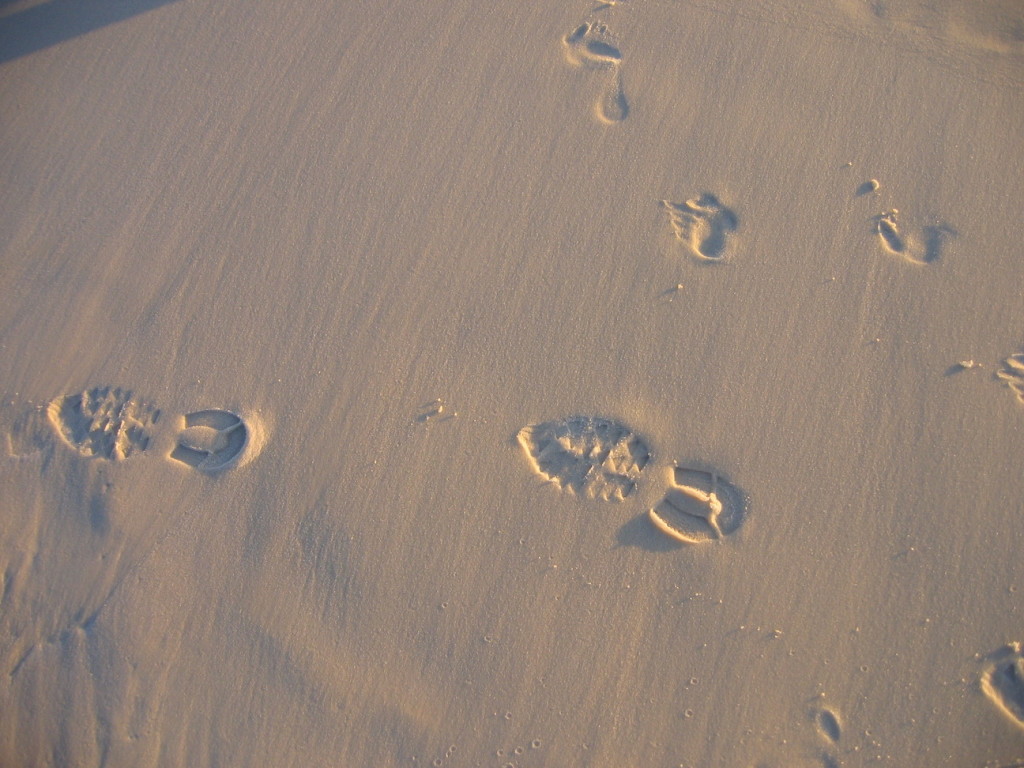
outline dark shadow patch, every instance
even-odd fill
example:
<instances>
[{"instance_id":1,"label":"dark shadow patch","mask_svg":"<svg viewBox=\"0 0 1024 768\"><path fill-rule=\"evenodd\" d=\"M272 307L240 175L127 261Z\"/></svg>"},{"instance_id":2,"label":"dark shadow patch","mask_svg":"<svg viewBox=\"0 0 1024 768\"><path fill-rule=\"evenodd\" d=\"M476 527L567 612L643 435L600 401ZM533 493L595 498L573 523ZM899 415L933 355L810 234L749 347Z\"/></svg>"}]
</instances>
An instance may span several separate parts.
<instances>
[{"instance_id":1,"label":"dark shadow patch","mask_svg":"<svg viewBox=\"0 0 1024 768\"><path fill-rule=\"evenodd\" d=\"M0 18L0 64L22 57L176 1L170 0L52 0Z\"/></svg>"},{"instance_id":2,"label":"dark shadow patch","mask_svg":"<svg viewBox=\"0 0 1024 768\"><path fill-rule=\"evenodd\" d=\"M105 487L94 492L89 501L88 517L90 526L94 534L101 537L105 537L109 532L111 528L111 516Z\"/></svg>"},{"instance_id":3,"label":"dark shadow patch","mask_svg":"<svg viewBox=\"0 0 1024 768\"><path fill-rule=\"evenodd\" d=\"M880 187L876 180L872 179L862 183L862 184L858 186L855 192L855 197L861 197L875 192Z\"/></svg>"},{"instance_id":4,"label":"dark shadow patch","mask_svg":"<svg viewBox=\"0 0 1024 768\"><path fill-rule=\"evenodd\" d=\"M634 547L653 553L673 552L684 548L685 544L670 539L655 529L646 515L638 515L619 528L616 535L617 546Z\"/></svg>"},{"instance_id":5,"label":"dark shadow patch","mask_svg":"<svg viewBox=\"0 0 1024 768\"><path fill-rule=\"evenodd\" d=\"M936 226L929 226L924 228L924 247L923 262L930 264L936 262L941 258L944 241L947 237L954 237L958 234L955 229L945 224L941 224Z\"/></svg>"}]
</instances>

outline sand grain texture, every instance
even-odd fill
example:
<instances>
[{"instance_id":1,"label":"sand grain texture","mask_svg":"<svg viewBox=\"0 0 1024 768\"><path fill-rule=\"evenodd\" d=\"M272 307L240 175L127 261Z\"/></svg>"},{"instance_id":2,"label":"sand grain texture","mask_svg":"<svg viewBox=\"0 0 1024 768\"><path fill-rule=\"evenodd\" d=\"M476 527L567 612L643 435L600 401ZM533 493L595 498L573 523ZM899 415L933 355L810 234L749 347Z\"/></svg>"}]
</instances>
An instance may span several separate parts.
<instances>
[{"instance_id":1,"label":"sand grain texture","mask_svg":"<svg viewBox=\"0 0 1024 768\"><path fill-rule=\"evenodd\" d=\"M0 499L0 765L203 766L983 766L1022 760L1021 612L1024 419L1018 361L1024 349L1024 263L1019 229L1024 187L1024 16L1017 2L808 0L505 4L402 2L308 4L129 0L117 4L20 1L0 6L0 392ZM566 440L575 493L563 493L517 435L574 417L621 426L645 451L614 448L618 503L604 503L590 432ZM660 532L649 514L662 503L666 525L684 526L694 544Z\"/></svg>"}]
</instances>

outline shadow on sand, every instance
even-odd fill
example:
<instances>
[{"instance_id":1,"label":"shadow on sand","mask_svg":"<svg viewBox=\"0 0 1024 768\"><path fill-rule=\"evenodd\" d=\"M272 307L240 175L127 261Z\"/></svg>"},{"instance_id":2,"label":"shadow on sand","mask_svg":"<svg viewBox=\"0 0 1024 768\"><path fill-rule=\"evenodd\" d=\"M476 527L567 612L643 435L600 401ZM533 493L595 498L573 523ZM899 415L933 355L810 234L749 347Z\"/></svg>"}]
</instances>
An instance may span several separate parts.
<instances>
[{"instance_id":1,"label":"shadow on sand","mask_svg":"<svg viewBox=\"0 0 1024 768\"><path fill-rule=\"evenodd\" d=\"M0 18L0 64L7 62L165 5L178 0L50 0L18 11L13 10ZM0 9L13 4L12 0L0 0Z\"/></svg>"}]
</instances>

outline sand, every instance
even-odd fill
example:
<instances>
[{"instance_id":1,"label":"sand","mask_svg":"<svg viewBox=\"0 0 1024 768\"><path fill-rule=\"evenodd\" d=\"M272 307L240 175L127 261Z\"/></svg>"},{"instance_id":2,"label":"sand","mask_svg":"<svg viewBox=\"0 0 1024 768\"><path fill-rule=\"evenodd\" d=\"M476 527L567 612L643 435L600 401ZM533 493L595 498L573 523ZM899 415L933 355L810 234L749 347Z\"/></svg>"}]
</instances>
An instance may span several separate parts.
<instances>
[{"instance_id":1,"label":"sand","mask_svg":"<svg viewBox=\"0 0 1024 768\"><path fill-rule=\"evenodd\" d=\"M606 3L293 3L18 0L0 5L0 446L0 764L32 766L749 766L1010 766L1024 760L1023 640L1024 258L1019 232L1024 181L1024 9L1014 1L622 0Z\"/></svg>"}]
</instances>

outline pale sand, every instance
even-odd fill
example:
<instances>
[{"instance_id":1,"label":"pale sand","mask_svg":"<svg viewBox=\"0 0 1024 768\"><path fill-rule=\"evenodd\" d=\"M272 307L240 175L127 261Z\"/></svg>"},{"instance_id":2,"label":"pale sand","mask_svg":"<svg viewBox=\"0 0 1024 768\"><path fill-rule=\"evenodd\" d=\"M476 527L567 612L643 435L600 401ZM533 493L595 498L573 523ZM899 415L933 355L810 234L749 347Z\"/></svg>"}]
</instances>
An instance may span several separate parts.
<instances>
[{"instance_id":1,"label":"pale sand","mask_svg":"<svg viewBox=\"0 0 1024 768\"><path fill-rule=\"evenodd\" d=\"M1018 2L813 0L567 3L124 2L97 19L56 0L0 6L0 390L3 394L0 549L0 765L71 766L1005 766L1024 759L1024 666L1022 662L1024 367L1002 363L1024 349L1024 10ZM42 7L48 31L24 37Z\"/></svg>"}]
</instances>

